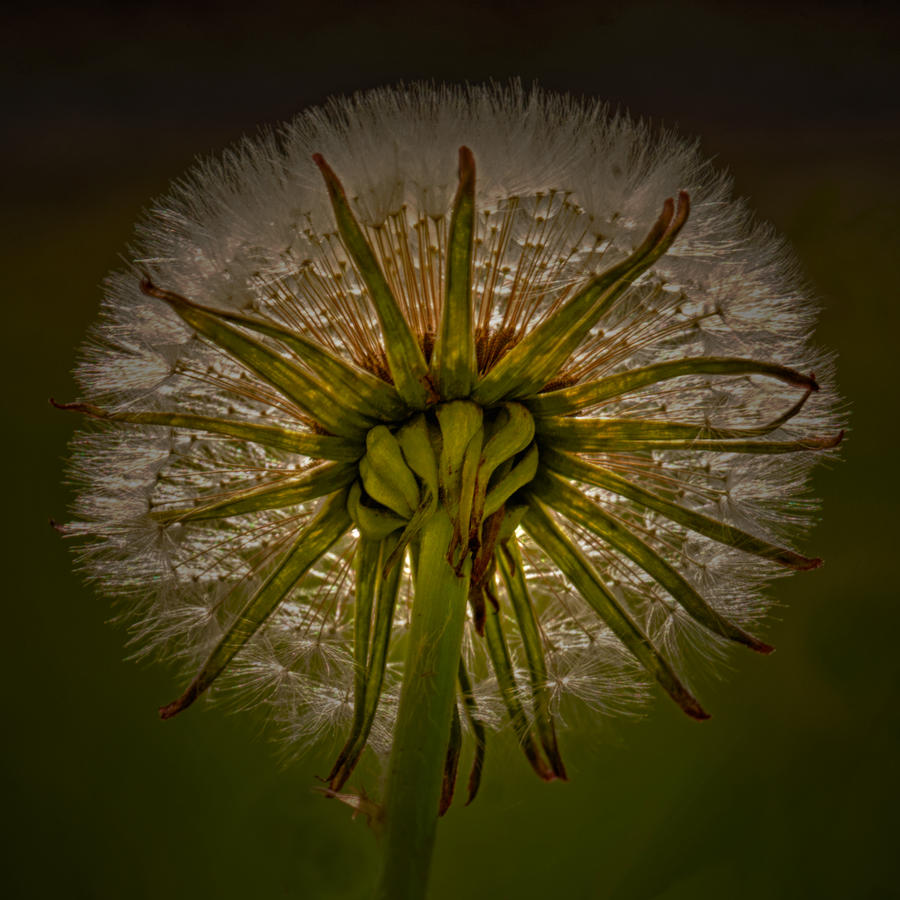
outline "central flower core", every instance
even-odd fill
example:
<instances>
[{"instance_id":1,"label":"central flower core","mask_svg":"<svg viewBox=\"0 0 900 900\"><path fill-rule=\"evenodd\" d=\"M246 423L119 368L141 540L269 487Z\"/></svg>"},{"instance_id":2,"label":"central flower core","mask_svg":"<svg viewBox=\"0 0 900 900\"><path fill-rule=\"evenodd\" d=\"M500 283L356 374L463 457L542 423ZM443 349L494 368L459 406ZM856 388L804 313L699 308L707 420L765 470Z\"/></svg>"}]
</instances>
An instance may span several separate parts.
<instances>
[{"instance_id":1,"label":"central flower core","mask_svg":"<svg viewBox=\"0 0 900 900\"><path fill-rule=\"evenodd\" d=\"M469 565L474 590L479 591L490 568L497 541L513 532L525 508L515 503L515 492L533 480L539 464L533 416L524 405L512 401L485 408L468 399L436 404L393 429L384 424L373 427L366 436L366 452L359 462L358 475L348 495L348 511L361 536L376 541L395 535L397 544L388 558L387 567L392 567L441 504L454 527L446 557L459 573Z\"/></svg>"}]
</instances>

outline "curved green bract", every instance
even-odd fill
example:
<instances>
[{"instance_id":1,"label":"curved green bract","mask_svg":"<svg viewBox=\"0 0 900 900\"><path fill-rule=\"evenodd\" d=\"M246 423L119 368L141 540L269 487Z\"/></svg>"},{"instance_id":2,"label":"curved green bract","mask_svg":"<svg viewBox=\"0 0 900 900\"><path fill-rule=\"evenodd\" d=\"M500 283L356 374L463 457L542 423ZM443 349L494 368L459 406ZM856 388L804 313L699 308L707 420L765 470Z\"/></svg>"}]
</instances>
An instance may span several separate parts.
<instances>
[{"instance_id":1,"label":"curved green bract","mask_svg":"<svg viewBox=\"0 0 900 900\"><path fill-rule=\"evenodd\" d=\"M555 441L554 446L561 449L602 453L626 453L669 450L771 455L801 452L818 452L836 448L843 438L843 430L833 437L827 438L814 438L790 441L766 441L719 439L702 439L628 440L619 438L607 439L595 438L589 442L590 448L565 445Z\"/></svg>"},{"instance_id":2,"label":"curved green bract","mask_svg":"<svg viewBox=\"0 0 900 900\"><path fill-rule=\"evenodd\" d=\"M285 553L276 567L237 615L183 695L175 701L160 709L160 717L167 719L187 708L210 686L280 604L288 593L311 567L349 528L350 520L346 510L346 491L341 491L330 498L316 517L300 531L290 549Z\"/></svg>"},{"instance_id":3,"label":"curved green bract","mask_svg":"<svg viewBox=\"0 0 900 900\"><path fill-rule=\"evenodd\" d=\"M276 481L229 493L220 499L209 500L192 507L155 510L151 513L152 517L163 523L182 522L218 518L223 518L297 505L332 493L346 486L356 477L357 467L351 464L329 463L306 470L299 476L281 478Z\"/></svg>"},{"instance_id":4,"label":"curved green bract","mask_svg":"<svg viewBox=\"0 0 900 900\"><path fill-rule=\"evenodd\" d=\"M476 401L488 405L503 399L511 399L536 393L555 377L578 346L600 319L637 278L662 256L671 245L687 218L689 211L689 201L686 193L681 192L677 212L672 199L667 200L660 216L639 248L625 260L593 278L558 310L549 315L538 327L528 334L488 372L479 381L472 396Z\"/></svg>"},{"instance_id":5,"label":"curved green bract","mask_svg":"<svg viewBox=\"0 0 900 900\"><path fill-rule=\"evenodd\" d=\"M365 617L365 623L356 622L356 636L354 659L357 670L356 675L354 713L350 735L327 779L332 790L339 790L352 773L365 747L374 722L382 689L393 620L402 570L398 565L384 575L385 561L393 550L395 539L389 538L378 543L369 541L361 542L364 554L359 565L369 566L364 576L362 588L358 588L356 617ZM375 600L374 626L369 637L369 620L373 596Z\"/></svg>"},{"instance_id":6,"label":"curved green bract","mask_svg":"<svg viewBox=\"0 0 900 900\"><path fill-rule=\"evenodd\" d=\"M542 458L547 468L569 478L598 487L627 498L644 507L656 511L677 524L731 547L765 558L797 570L809 570L821 565L821 559L807 557L774 544L731 525L680 505L625 479L613 472L568 454L559 453L553 450L545 450Z\"/></svg>"},{"instance_id":7,"label":"curved green bract","mask_svg":"<svg viewBox=\"0 0 900 900\"><path fill-rule=\"evenodd\" d=\"M689 582L651 547L632 532L621 522L606 513L596 504L556 475L545 474L538 477L529 488L539 499L559 512L574 523L594 533L613 548L631 560L668 592L691 617L712 632L726 638L743 644L758 652L770 653L773 648L750 635L715 611Z\"/></svg>"},{"instance_id":8,"label":"curved green bract","mask_svg":"<svg viewBox=\"0 0 900 900\"><path fill-rule=\"evenodd\" d=\"M313 159L321 171L328 191L340 236L370 295L381 326L388 365L397 391L405 403L413 410L423 410L432 397L428 368L424 355L412 332L369 244L351 209L343 187L336 175L320 154L314 154Z\"/></svg>"},{"instance_id":9,"label":"curved green bract","mask_svg":"<svg viewBox=\"0 0 900 900\"><path fill-rule=\"evenodd\" d=\"M595 452L598 446L607 447L610 441L641 442L720 440L751 438L765 435L782 426L799 412L810 395L808 391L801 399L782 415L764 425L746 428L717 427L707 423L701 424L622 418L618 419L561 417L536 419L536 429L539 436L555 448L585 452Z\"/></svg>"},{"instance_id":10,"label":"curved green bract","mask_svg":"<svg viewBox=\"0 0 900 900\"><path fill-rule=\"evenodd\" d=\"M524 575L522 560L517 541L513 539L507 542L495 555L516 619L528 666L535 725L541 744L556 777L566 781L567 776L558 746L555 727L550 707L550 692L548 686L543 644L533 606Z\"/></svg>"},{"instance_id":11,"label":"curved green bract","mask_svg":"<svg viewBox=\"0 0 900 900\"><path fill-rule=\"evenodd\" d=\"M313 458L341 461L357 461L366 449L361 441L342 437L294 431L283 427L253 423L211 416L155 411L131 411L111 412L90 404L74 403L56 405L60 408L78 412L99 420L132 424L186 429L218 434Z\"/></svg>"},{"instance_id":12,"label":"curved green bract","mask_svg":"<svg viewBox=\"0 0 900 900\"><path fill-rule=\"evenodd\" d=\"M685 376L708 375L738 376L743 375L764 375L780 380L792 386L814 391L818 387L813 377L804 375L788 367L749 359L718 357L702 357L671 361L652 365L599 379L594 381L536 395L521 401L537 416L568 416L613 398L639 390L667 380Z\"/></svg>"},{"instance_id":13,"label":"curved green bract","mask_svg":"<svg viewBox=\"0 0 900 900\"><path fill-rule=\"evenodd\" d=\"M518 741L531 767L542 780L549 781L557 777L555 771L545 758L540 744L536 739L530 722L519 698L519 690L516 680L511 657L503 632L499 611L489 604L486 612L484 632L489 656L497 679L499 690Z\"/></svg>"},{"instance_id":14,"label":"curved green bract","mask_svg":"<svg viewBox=\"0 0 900 900\"><path fill-rule=\"evenodd\" d=\"M194 304L197 308L240 326L281 342L300 358L311 369L323 384L333 386L339 394L343 405L367 417L388 420L398 420L408 413L408 409L393 386L372 374L335 356L317 342L272 323L254 317L222 310L218 310Z\"/></svg>"},{"instance_id":15,"label":"curved green bract","mask_svg":"<svg viewBox=\"0 0 900 900\"><path fill-rule=\"evenodd\" d=\"M650 639L620 605L590 563L547 513L539 501L533 499L522 523L527 532L555 563L624 645L640 662L684 712L693 718L701 720L709 717Z\"/></svg>"},{"instance_id":16,"label":"curved green bract","mask_svg":"<svg viewBox=\"0 0 900 900\"><path fill-rule=\"evenodd\" d=\"M498 511L515 492L530 482L534 477L537 471L539 462L539 452L536 444L532 444L528 450L493 487L489 489L484 501L484 508L483 513L486 518Z\"/></svg>"},{"instance_id":17,"label":"curved green bract","mask_svg":"<svg viewBox=\"0 0 900 900\"><path fill-rule=\"evenodd\" d=\"M344 397L330 385L314 379L300 368L262 344L221 321L220 317L172 292L158 289L146 280L141 284L144 292L165 301L188 325L263 379L330 433L351 438L360 438L376 421L346 406Z\"/></svg>"},{"instance_id":18,"label":"curved green bract","mask_svg":"<svg viewBox=\"0 0 900 900\"><path fill-rule=\"evenodd\" d=\"M477 368L471 294L471 277L475 222L475 162L471 152L466 146L459 150L459 184L451 214L448 239L444 302L439 333L435 345L431 365L440 396L444 401L469 397L477 376Z\"/></svg>"}]
</instances>

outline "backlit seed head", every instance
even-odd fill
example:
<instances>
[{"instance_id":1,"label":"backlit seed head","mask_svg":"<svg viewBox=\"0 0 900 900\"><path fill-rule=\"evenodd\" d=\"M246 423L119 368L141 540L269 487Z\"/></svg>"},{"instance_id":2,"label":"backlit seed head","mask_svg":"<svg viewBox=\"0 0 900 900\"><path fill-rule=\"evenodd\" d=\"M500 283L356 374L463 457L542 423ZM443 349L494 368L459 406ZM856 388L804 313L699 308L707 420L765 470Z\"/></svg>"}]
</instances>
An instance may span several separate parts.
<instances>
[{"instance_id":1,"label":"backlit seed head","mask_svg":"<svg viewBox=\"0 0 900 900\"><path fill-rule=\"evenodd\" d=\"M132 268L109 278L101 317L78 366L84 400L68 405L93 421L74 441L70 474L80 490L68 534L79 538L79 559L96 584L119 600L141 650L181 661L193 677L187 692L161 712L173 716L214 685L247 705L266 704L288 739L301 745L336 733L347 739L328 781L339 792L365 747L389 748L420 528L441 505L455 528L446 558L470 579L470 616L461 659L458 718L481 754L486 727L511 725L538 775L566 777L555 730L570 701L614 715L641 708L654 680L695 719L707 716L688 684L732 642L769 652L759 635L768 581L821 563L795 549L817 508L806 492L806 473L839 442L841 424L831 359L808 344L815 310L782 243L731 198L729 182L687 143L597 105L521 87L452 89L416 86L357 95L302 114L278 133L244 143L195 169L144 219Z\"/></svg>"}]
</instances>

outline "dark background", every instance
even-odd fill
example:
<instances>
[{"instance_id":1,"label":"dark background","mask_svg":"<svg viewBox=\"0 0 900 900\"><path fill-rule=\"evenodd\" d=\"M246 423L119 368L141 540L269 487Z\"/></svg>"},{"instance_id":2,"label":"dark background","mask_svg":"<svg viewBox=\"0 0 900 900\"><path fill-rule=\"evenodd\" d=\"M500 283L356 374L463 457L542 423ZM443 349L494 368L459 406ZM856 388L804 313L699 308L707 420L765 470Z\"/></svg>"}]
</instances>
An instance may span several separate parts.
<instances>
[{"instance_id":1,"label":"dark background","mask_svg":"<svg viewBox=\"0 0 900 900\"><path fill-rule=\"evenodd\" d=\"M728 678L703 692L714 719L698 726L661 701L646 721L564 738L571 783L541 785L509 742L491 749L482 797L469 809L455 806L441 825L434 871L434 898L792 898L880 898L900 896L897 884L898 708L896 485L898 313L898 16L886 6L555 2L539 7L471 3L273 4L257 0L242 5L146 6L134 13L100 7L45 7L6 19L0 51L4 95L2 304L5 540L3 806L6 829L0 891L15 898L353 898L366 895L377 848L364 823L310 790L331 760L322 752L283 768L255 717L202 708L164 725L154 712L176 689L171 671L124 662L124 634L105 623L110 612L72 572L68 550L46 523L67 510L60 469L74 421L48 408L47 396L71 397L74 352L97 309L100 280L119 260L140 210L193 162L335 93L416 78L477 81L516 75L544 86L602 97L701 138L703 148L734 173L737 191L791 240L825 306L818 338L841 353L840 385L854 406L843 463L817 476L826 516L805 549L827 558L827 568L780 583L776 596L785 603L770 633L779 651L768 659L740 653Z\"/></svg>"}]
</instances>

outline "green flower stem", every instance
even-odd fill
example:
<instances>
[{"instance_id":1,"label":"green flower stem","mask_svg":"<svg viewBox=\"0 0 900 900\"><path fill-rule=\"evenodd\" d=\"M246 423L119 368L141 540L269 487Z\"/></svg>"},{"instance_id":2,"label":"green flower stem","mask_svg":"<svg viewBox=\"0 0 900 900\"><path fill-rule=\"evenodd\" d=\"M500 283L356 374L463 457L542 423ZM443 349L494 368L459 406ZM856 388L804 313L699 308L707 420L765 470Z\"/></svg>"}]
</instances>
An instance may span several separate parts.
<instances>
[{"instance_id":1,"label":"green flower stem","mask_svg":"<svg viewBox=\"0 0 900 900\"><path fill-rule=\"evenodd\" d=\"M426 896L427 880L435 836L451 723L469 583L470 562L466 562L458 576L445 557L454 529L442 505L425 525L420 537L407 659L390 761L384 810L383 867L376 893L377 900L421 900Z\"/></svg>"}]
</instances>

